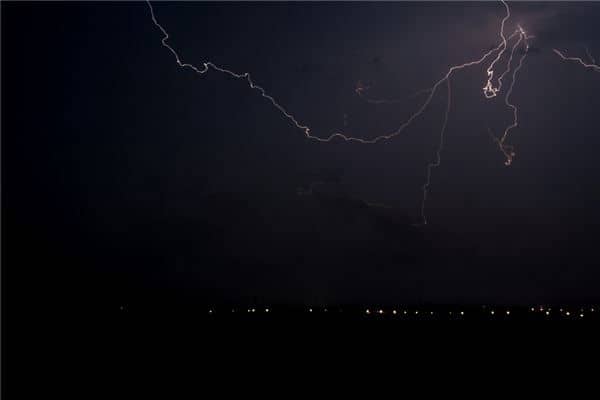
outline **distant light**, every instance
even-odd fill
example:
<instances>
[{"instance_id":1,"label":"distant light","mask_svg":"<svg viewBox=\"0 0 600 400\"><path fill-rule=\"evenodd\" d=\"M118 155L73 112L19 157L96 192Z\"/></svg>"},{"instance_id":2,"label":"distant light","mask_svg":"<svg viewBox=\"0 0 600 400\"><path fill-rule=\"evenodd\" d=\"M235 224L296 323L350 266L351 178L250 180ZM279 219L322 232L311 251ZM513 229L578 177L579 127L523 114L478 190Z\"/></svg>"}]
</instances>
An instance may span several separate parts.
<instances>
[{"instance_id":1,"label":"distant light","mask_svg":"<svg viewBox=\"0 0 600 400\"><path fill-rule=\"evenodd\" d=\"M493 316L495 313L495 311L492 310L491 313Z\"/></svg>"},{"instance_id":2,"label":"distant light","mask_svg":"<svg viewBox=\"0 0 600 400\"><path fill-rule=\"evenodd\" d=\"M209 314L212 314L213 312L213 311L211 308L209 311Z\"/></svg>"},{"instance_id":3,"label":"distant light","mask_svg":"<svg viewBox=\"0 0 600 400\"><path fill-rule=\"evenodd\" d=\"M462 311L461 310L460 315L464 315L464 312Z\"/></svg>"},{"instance_id":4,"label":"distant light","mask_svg":"<svg viewBox=\"0 0 600 400\"><path fill-rule=\"evenodd\" d=\"M328 311L326 307L324 310L324 312L327 312Z\"/></svg>"},{"instance_id":5,"label":"distant light","mask_svg":"<svg viewBox=\"0 0 600 400\"><path fill-rule=\"evenodd\" d=\"M312 314L313 310L312 308L311 308L309 308L309 312L311 312Z\"/></svg>"},{"instance_id":6,"label":"distant light","mask_svg":"<svg viewBox=\"0 0 600 400\"><path fill-rule=\"evenodd\" d=\"M269 312L269 308L266 308L265 311L267 314Z\"/></svg>"},{"instance_id":7,"label":"distant light","mask_svg":"<svg viewBox=\"0 0 600 400\"><path fill-rule=\"evenodd\" d=\"M536 310L532 307L530 310L533 312Z\"/></svg>"},{"instance_id":8,"label":"distant light","mask_svg":"<svg viewBox=\"0 0 600 400\"><path fill-rule=\"evenodd\" d=\"M590 311L593 312L595 311L594 308L591 308Z\"/></svg>"},{"instance_id":9,"label":"distant light","mask_svg":"<svg viewBox=\"0 0 600 400\"><path fill-rule=\"evenodd\" d=\"M563 312L563 308L560 308L560 312L562 313Z\"/></svg>"},{"instance_id":10,"label":"distant light","mask_svg":"<svg viewBox=\"0 0 600 400\"><path fill-rule=\"evenodd\" d=\"M403 314L406 315L407 313L407 311L403 311Z\"/></svg>"},{"instance_id":11,"label":"distant light","mask_svg":"<svg viewBox=\"0 0 600 400\"><path fill-rule=\"evenodd\" d=\"M584 316L584 314L582 313L579 315L582 319Z\"/></svg>"},{"instance_id":12,"label":"distant light","mask_svg":"<svg viewBox=\"0 0 600 400\"><path fill-rule=\"evenodd\" d=\"M415 310L415 315L417 315L419 313L418 310Z\"/></svg>"},{"instance_id":13,"label":"distant light","mask_svg":"<svg viewBox=\"0 0 600 400\"><path fill-rule=\"evenodd\" d=\"M234 313L235 311L235 309L232 309L231 312Z\"/></svg>"},{"instance_id":14,"label":"distant light","mask_svg":"<svg viewBox=\"0 0 600 400\"><path fill-rule=\"evenodd\" d=\"M432 310L430 313L430 315L433 315L434 314Z\"/></svg>"},{"instance_id":15,"label":"distant light","mask_svg":"<svg viewBox=\"0 0 600 400\"><path fill-rule=\"evenodd\" d=\"M381 308L378 312L379 314L383 314L383 310Z\"/></svg>"},{"instance_id":16,"label":"distant light","mask_svg":"<svg viewBox=\"0 0 600 400\"><path fill-rule=\"evenodd\" d=\"M366 314L370 314L370 310L368 308L366 311Z\"/></svg>"},{"instance_id":17,"label":"distant light","mask_svg":"<svg viewBox=\"0 0 600 400\"><path fill-rule=\"evenodd\" d=\"M570 314L569 310L568 312L567 310L566 315L569 316Z\"/></svg>"},{"instance_id":18,"label":"distant light","mask_svg":"<svg viewBox=\"0 0 600 400\"><path fill-rule=\"evenodd\" d=\"M391 312L395 315L398 313L396 312L398 311L394 310Z\"/></svg>"},{"instance_id":19,"label":"distant light","mask_svg":"<svg viewBox=\"0 0 600 400\"><path fill-rule=\"evenodd\" d=\"M255 308L253 308L250 310L254 313L256 311Z\"/></svg>"},{"instance_id":20,"label":"distant light","mask_svg":"<svg viewBox=\"0 0 600 400\"><path fill-rule=\"evenodd\" d=\"M510 315L510 311L508 309L506 312L507 315Z\"/></svg>"},{"instance_id":21,"label":"distant light","mask_svg":"<svg viewBox=\"0 0 600 400\"><path fill-rule=\"evenodd\" d=\"M547 312L545 313L547 316L551 314L550 313L549 311L545 311Z\"/></svg>"}]
</instances>

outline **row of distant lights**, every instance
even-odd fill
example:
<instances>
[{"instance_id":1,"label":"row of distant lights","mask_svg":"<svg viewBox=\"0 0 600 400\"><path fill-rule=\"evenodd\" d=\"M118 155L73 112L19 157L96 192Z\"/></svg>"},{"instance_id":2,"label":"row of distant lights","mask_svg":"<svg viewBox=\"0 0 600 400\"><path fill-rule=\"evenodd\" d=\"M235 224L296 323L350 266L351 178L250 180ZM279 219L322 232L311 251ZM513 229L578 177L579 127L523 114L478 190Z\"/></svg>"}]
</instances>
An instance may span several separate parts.
<instances>
[{"instance_id":1,"label":"row of distant lights","mask_svg":"<svg viewBox=\"0 0 600 400\"><path fill-rule=\"evenodd\" d=\"M544 307L540 307L539 312L543 312L546 316L550 316L551 312L551 308L544 309ZM563 315L567 317L571 317L571 312L567 310L567 311L562 308L558 311ZM585 316L583 307L580 310L579 317L582 318ZM370 309L366 309L365 312L368 316L373 313ZM384 310L380 309L375 313L380 314L384 314ZM490 315L496 315L496 310L490 310ZM512 311L508 310L504 310L506 315L510 315ZM398 314L397 310L392 310L393 316ZM462 316L465 314L464 311L460 311L458 314ZM415 310L413 314L417 315L419 314L419 310ZM532 307L530 310L532 312L536 312L536 309ZM588 310L593 313L595 310L593 307ZM407 311L403 311L404 316L408 314ZM451 311L449 311L449 315L452 315L454 313ZM430 315L435 314L431 310Z\"/></svg>"},{"instance_id":2,"label":"row of distant lights","mask_svg":"<svg viewBox=\"0 0 600 400\"><path fill-rule=\"evenodd\" d=\"M365 309L365 314L369 315L374 313L374 312L369 309ZM380 314L381 315L385 313L384 310L380 309L375 312L376 314ZM398 310L392 310L392 311L393 316L398 314ZM404 310L402 312L403 315L408 315L409 313L408 311ZM461 316L465 314L463 310L459 312L455 314L457 314L461 315ZM419 314L419 310L415 310L413 314L418 315ZM434 314L433 310L429 312L430 315L434 315ZM450 310L449 315L453 314ZM425 314L427 313L422 313Z\"/></svg>"},{"instance_id":3,"label":"row of distant lights","mask_svg":"<svg viewBox=\"0 0 600 400\"><path fill-rule=\"evenodd\" d=\"M249 308L251 309L247 309L247 313L255 313L257 312L256 308ZM270 308L265 308L263 312L268 313L270 312ZM309 308L307 312L312 313L314 312L314 308ZM384 314L384 311L380 309L376 312L379 314ZM209 309L208 313L213 315L214 311L213 309ZM367 309L365 314L371 314L371 310ZM397 314L397 310L393 310L392 312L395 316ZM328 312L328 308L324 308L322 312ZM232 308L231 313L235 313L236 311L237 310L233 309ZM460 311L460 315L464 315L464 311ZM408 312L403 310L403 314L407 314ZM419 314L419 311L415 311L415 314ZM429 312L432 316L435 312ZM449 313L452 314L452 312Z\"/></svg>"},{"instance_id":4,"label":"row of distant lights","mask_svg":"<svg viewBox=\"0 0 600 400\"><path fill-rule=\"evenodd\" d=\"M531 306L530 311L533 312L538 312L543 313L547 316L550 316L552 310L553 309L549 307L547 308L543 308L545 307L541 306L537 309ZM569 310L566 310L560 307L559 312L560 314L566 317L570 317L572 314ZM585 314L585 309L580 307L579 312L579 316L580 318L584 318ZM588 310L592 313L596 312L595 308L592 307Z\"/></svg>"},{"instance_id":5,"label":"row of distant lights","mask_svg":"<svg viewBox=\"0 0 600 400\"><path fill-rule=\"evenodd\" d=\"M256 308L249 308L248 310L247 308L247 313L255 313L257 312ZM269 308L265 308L264 311L265 313L269 313L271 311ZM214 312L214 310L213 309L209 309L209 314L213 314ZM236 311L237 310L233 309L232 308L231 313L235 313Z\"/></svg>"},{"instance_id":6,"label":"row of distant lights","mask_svg":"<svg viewBox=\"0 0 600 400\"><path fill-rule=\"evenodd\" d=\"M538 311L543 313L547 316L550 316L552 308L545 309L542 305L537 311L534 307L530 308L530 312L534 312ZM567 317L571 317L571 312L562 308L559 309L559 313ZM584 312L585 312L584 308L580 308L579 317L582 318L585 316ZM365 312L368 316L373 313L370 309L366 309ZM380 309L375 312L380 315L384 314L384 310ZM490 315L496 315L496 310L490 310ZM505 310L505 313L507 316L511 314L511 310ZM393 316L398 314L397 310L392 310ZM457 313L462 316L465 314L463 310ZM596 311L595 310L593 307L588 310L592 313ZM419 311L415 309L414 314L418 316ZM405 310L402 312L405 316L409 313ZM453 315L453 312L449 310L449 315ZM435 313L431 310L430 315L432 315ZM312 308L308 310L312 312Z\"/></svg>"},{"instance_id":7,"label":"row of distant lights","mask_svg":"<svg viewBox=\"0 0 600 400\"><path fill-rule=\"evenodd\" d=\"M547 316L550 316L552 308L545 309L542 305L539 309L532 307L530 309L531 312L538 312L543 313ZM382 315L385 313L383 309L380 309L374 312L369 309L365 309L365 314L370 315L374 313ZM559 309L559 313L567 317L571 317L571 312L562 308ZM585 310L582 307L580 310L579 317L583 319ZM256 308L249 308L246 313L255 313L257 312ZM397 315L399 311L395 310L391 310L393 315ZM512 311L508 310L504 310L506 315L510 315ZM491 310L490 312L491 316L496 314L496 310ZM265 307L264 312L268 314L271 310ZM461 311L456 314L464 316L465 312ZM307 312L311 313L314 311L313 308L309 308ZM403 315L408 315L408 311L404 310L402 312ZM596 310L593 307L588 310L593 313ZM419 311L415 309L414 314L418 316ZM214 310L210 309L208 314L213 314ZM230 312L234 313L237 311L233 308ZM434 311L430 311L429 314L434 315ZM453 312L449 310L449 315L453 315ZM326 308L322 310L327 313L328 309Z\"/></svg>"}]
</instances>

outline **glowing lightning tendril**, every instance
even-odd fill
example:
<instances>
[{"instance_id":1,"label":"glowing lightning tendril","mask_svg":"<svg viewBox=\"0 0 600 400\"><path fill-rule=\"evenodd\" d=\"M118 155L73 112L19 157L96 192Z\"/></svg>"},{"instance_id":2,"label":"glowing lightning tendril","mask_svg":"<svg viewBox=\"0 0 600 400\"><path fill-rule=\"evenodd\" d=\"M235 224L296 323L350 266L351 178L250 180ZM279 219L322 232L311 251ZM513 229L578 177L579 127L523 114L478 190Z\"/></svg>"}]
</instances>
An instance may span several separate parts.
<instances>
[{"instance_id":1,"label":"glowing lightning tendril","mask_svg":"<svg viewBox=\"0 0 600 400\"><path fill-rule=\"evenodd\" d=\"M556 49L552 49L562 60L567 61L574 61L579 63L586 68L590 68L596 72L600 72L600 66L596 64L595 65L595 61L588 51L588 55L591 59L593 63L587 63L580 58L578 57L569 57L565 56L562 52Z\"/></svg>"},{"instance_id":2,"label":"glowing lightning tendril","mask_svg":"<svg viewBox=\"0 0 600 400\"><path fill-rule=\"evenodd\" d=\"M439 143L436 152L436 158L434 162L430 162L427 166L426 173L426 181L422 188L421 216L422 224L425 225L427 224L427 220L425 214L425 205L427 198L428 190L430 185L431 179L431 173L432 169L440 166L441 162L441 153L443 149L444 134L446 129L447 124L451 106L451 90L450 79L447 79L447 105L443 124L440 133Z\"/></svg>"},{"instance_id":3,"label":"glowing lightning tendril","mask_svg":"<svg viewBox=\"0 0 600 400\"><path fill-rule=\"evenodd\" d=\"M584 46L585 48L586 53L588 57L591 61L591 62L595 64L596 62L594 58L591 54L587 46Z\"/></svg>"}]
</instances>

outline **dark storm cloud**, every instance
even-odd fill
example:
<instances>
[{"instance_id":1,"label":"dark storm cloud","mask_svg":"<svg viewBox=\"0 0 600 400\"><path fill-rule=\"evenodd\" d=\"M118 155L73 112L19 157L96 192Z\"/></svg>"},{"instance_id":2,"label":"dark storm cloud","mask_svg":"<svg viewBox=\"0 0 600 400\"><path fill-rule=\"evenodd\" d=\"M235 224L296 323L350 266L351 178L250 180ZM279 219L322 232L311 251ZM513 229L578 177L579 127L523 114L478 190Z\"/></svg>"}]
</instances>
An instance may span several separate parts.
<instances>
[{"instance_id":1,"label":"dark storm cloud","mask_svg":"<svg viewBox=\"0 0 600 400\"><path fill-rule=\"evenodd\" d=\"M418 218L426 165L434 158L445 106L445 93L440 91L422 117L398 139L368 147L339 141L326 144L309 141L262 98L240 81L213 72L200 76L180 69L166 50L143 2L123 4L94 3L53 5L3 2L3 99L3 146L4 213L15 234L9 249L24 271L23 286L35 284L43 294L45 282L59 280L85 299L116 303L141 297L180 296L209 302L246 301L256 296L272 302L523 302L597 298L599 280L594 239L600 225L597 161L598 76L559 61L549 49L562 43L570 50L585 42L598 55L600 7L595 3L510 3L515 16L508 29L520 22L536 40L519 76L512 98L519 107L519 126L510 137L518 155L509 169L485 128L500 132L512 118L501 97L485 102L480 93L486 77L484 67L473 67L452 76L452 106L440 168L434 170L427 205L431 225L417 229L412 224ZM498 31L504 8L497 2L454 3L310 3L244 4L222 3L156 3L156 13L171 35L170 41L187 61L197 64L210 60L251 76L321 137L342 127L357 136L372 137L398 127L420 104L409 95L430 86L453 65L475 58L499 39ZM374 82L370 96L407 100L393 105L369 105L355 93L356 82ZM326 181L309 196L297 196L297 188L315 181ZM32 284L31 268L40 270Z\"/></svg>"}]
</instances>

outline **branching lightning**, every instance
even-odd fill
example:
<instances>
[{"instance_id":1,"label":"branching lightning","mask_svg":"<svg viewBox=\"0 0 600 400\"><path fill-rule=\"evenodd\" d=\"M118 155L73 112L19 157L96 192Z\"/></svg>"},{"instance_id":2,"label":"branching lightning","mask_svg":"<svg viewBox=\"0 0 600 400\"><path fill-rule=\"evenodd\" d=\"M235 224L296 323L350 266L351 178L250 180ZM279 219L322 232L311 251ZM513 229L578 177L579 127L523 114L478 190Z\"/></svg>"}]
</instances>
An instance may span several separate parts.
<instances>
[{"instance_id":1,"label":"branching lightning","mask_svg":"<svg viewBox=\"0 0 600 400\"><path fill-rule=\"evenodd\" d=\"M564 55L564 53L556 49L552 50L564 61L572 61L577 62L583 66L583 67L592 69L596 72L600 72L600 65L596 64L594 59L586 48L586 53L587 51L588 56L592 61L591 63L587 63L580 58L578 57L568 57Z\"/></svg>"},{"instance_id":2,"label":"branching lightning","mask_svg":"<svg viewBox=\"0 0 600 400\"><path fill-rule=\"evenodd\" d=\"M519 38L512 48L512 50L508 62L507 70L503 73L499 79L499 86L501 85L502 79L510 70L515 51L524 40L525 45L525 49L522 56L520 57L518 65L513 72L511 84L505 96L505 105L513 110L513 123L506 127L503 134L499 139L495 139L501 151L506 158L505 165L510 166L515 155L514 148L512 145L507 145L505 142L510 131L518 126L518 109L514 104L510 102L510 96L512 93L516 80L517 73L521 69L524 60L528 54L529 46L527 39L531 38L531 36L527 36L526 32L519 26L518 29L519 33Z\"/></svg>"},{"instance_id":3,"label":"branching lightning","mask_svg":"<svg viewBox=\"0 0 600 400\"><path fill-rule=\"evenodd\" d=\"M481 64L495 53L497 55L486 68L487 80L483 88L484 98L489 99L495 97L501 92L503 79L510 71L514 53L522 42L525 46L525 51L517 66L513 71L511 84L505 96L505 103L513 112L513 121L505 130L501 138L495 139L506 159L505 165L510 165L515 154L511 145L505 144L509 132L518 125L518 113L517 108L509 99L516 81L517 74L523 63L529 48L527 40L533 36L528 36L522 28L518 27L509 37L505 36L505 23L511 16L510 10L506 1L501 0L507 13L501 21L500 34L501 40L500 44L486 52L477 59L453 66L430 88L416 93L428 93L427 97L417 110L394 131L371 138L364 138L348 135L342 132L334 132L325 137L316 136L312 134L309 126L302 123L263 88L255 83L248 72L240 73L218 66L209 61L203 62L200 68L188 63L183 62L178 53L168 44L169 34L157 20L152 4L147 0L153 23L163 34L161 44L172 53L179 67L189 69L201 75L213 70L247 82L250 88L256 90L265 98L288 120L297 128L303 132L306 138L322 142L330 142L336 139L364 144L373 144L391 139L399 135L425 112L440 86L447 83L447 106L434 161L427 165L426 174L426 181L422 188L423 195L421 206L421 215L423 224L427 223L425 216L425 204L431 180L432 169L440 166L445 132L451 105L451 95L450 78L454 72L473 66ZM497 79L498 83L494 86L495 65L501 60L508 47L509 42L515 37L519 37L512 48L505 72ZM354 89L361 98L369 86L360 84ZM386 101L366 100L375 103L391 103L396 101ZM589 66L593 68L600 68L594 64ZM584 66L589 67L580 59L578 59ZM555 50L561 57L561 53Z\"/></svg>"},{"instance_id":4,"label":"branching lightning","mask_svg":"<svg viewBox=\"0 0 600 400\"><path fill-rule=\"evenodd\" d=\"M504 34L504 29L506 21L510 18L510 10L507 3L503 0L502 3L505 7L506 11L506 16L502 19L501 23L500 34L502 41L500 47L501 49L498 53L496 57L491 63L486 70L488 77L486 84L483 88L483 92L485 97L489 99L496 96L501 89L501 80L499 80L498 87L494 88L492 82L494 74L494 68L495 64L499 61L505 51L507 47L507 40Z\"/></svg>"}]
</instances>

